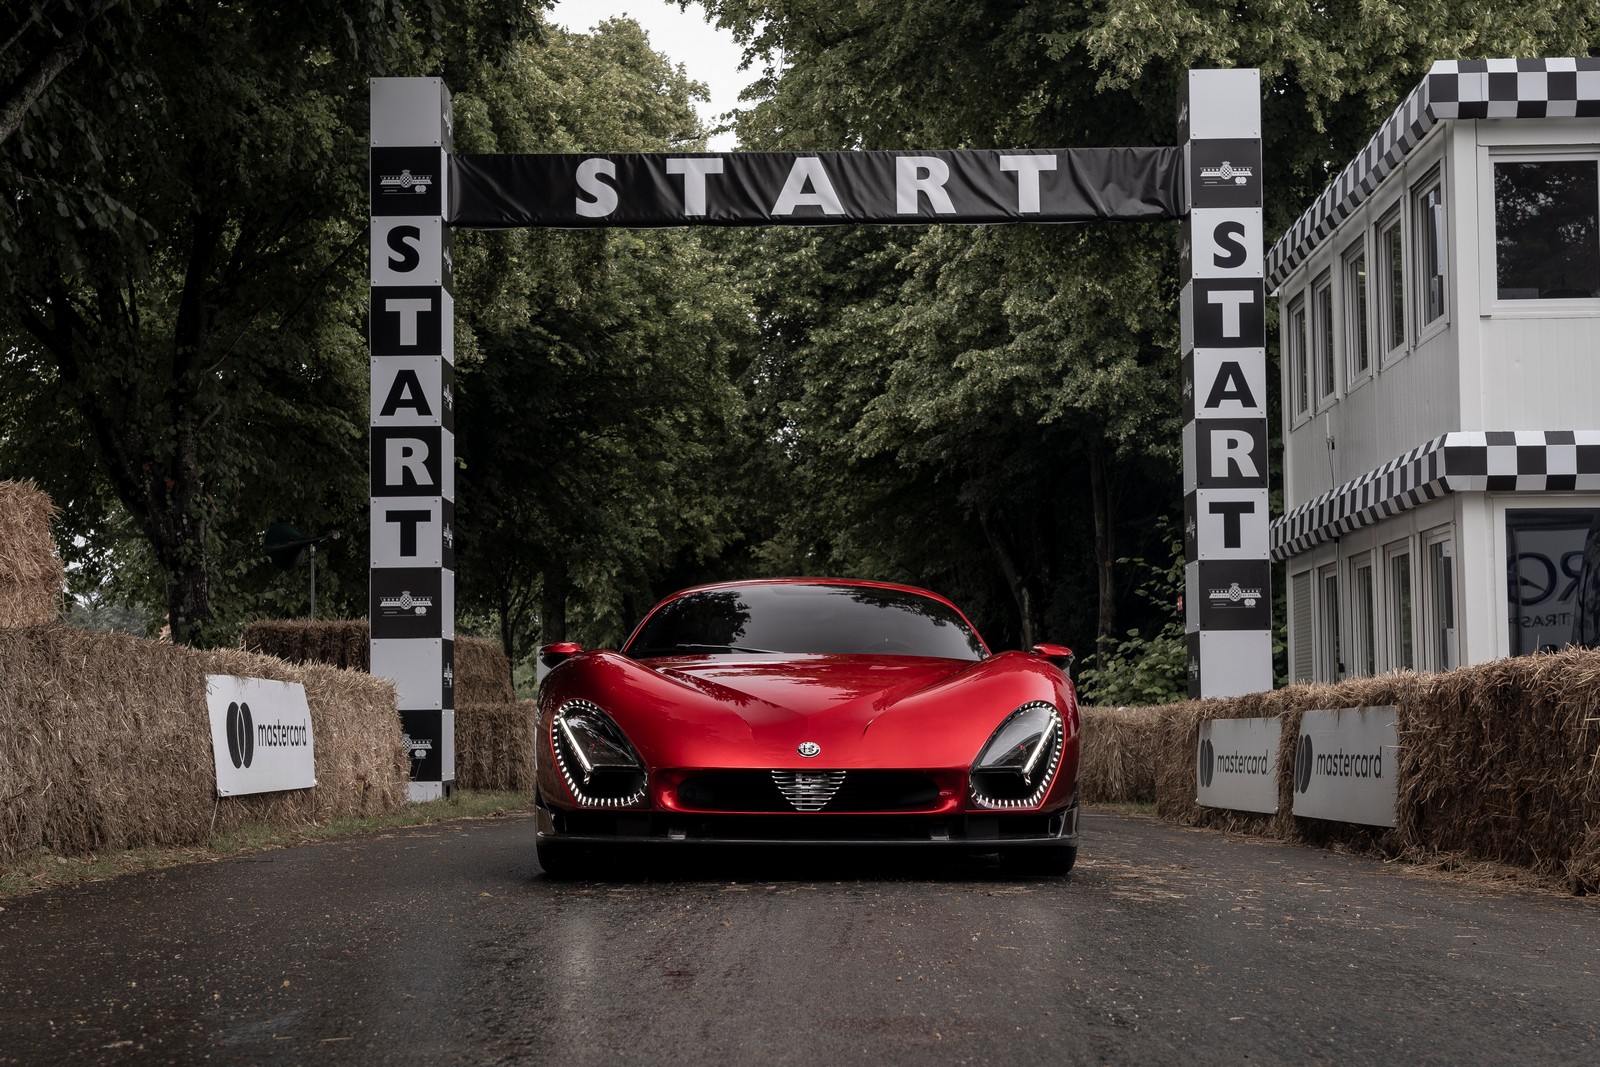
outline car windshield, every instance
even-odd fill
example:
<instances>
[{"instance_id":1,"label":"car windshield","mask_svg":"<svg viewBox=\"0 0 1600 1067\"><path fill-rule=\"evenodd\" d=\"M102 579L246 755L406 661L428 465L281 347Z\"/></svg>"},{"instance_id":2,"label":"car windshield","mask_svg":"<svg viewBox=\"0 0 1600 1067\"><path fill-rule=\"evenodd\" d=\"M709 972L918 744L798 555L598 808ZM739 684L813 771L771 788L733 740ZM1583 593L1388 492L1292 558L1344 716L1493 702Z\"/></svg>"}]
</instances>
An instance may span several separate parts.
<instances>
[{"instance_id":1,"label":"car windshield","mask_svg":"<svg viewBox=\"0 0 1600 1067\"><path fill-rule=\"evenodd\" d=\"M753 653L902 655L978 660L986 655L979 637L950 606L933 599L903 590L861 586L785 583L699 591L674 599L657 609L638 630L623 652L634 658L682 655Z\"/></svg>"}]
</instances>

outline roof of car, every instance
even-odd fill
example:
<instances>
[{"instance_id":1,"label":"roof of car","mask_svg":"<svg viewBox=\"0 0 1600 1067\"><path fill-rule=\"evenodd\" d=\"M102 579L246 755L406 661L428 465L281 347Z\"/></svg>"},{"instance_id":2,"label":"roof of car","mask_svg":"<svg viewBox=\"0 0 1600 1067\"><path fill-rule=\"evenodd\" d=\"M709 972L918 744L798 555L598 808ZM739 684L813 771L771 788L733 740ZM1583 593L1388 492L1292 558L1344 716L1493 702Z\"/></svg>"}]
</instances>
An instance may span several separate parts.
<instances>
[{"instance_id":1,"label":"roof of car","mask_svg":"<svg viewBox=\"0 0 1600 1067\"><path fill-rule=\"evenodd\" d=\"M828 585L888 589L927 597L955 608L955 604L945 596L927 589L906 584L865 579L817 577L774 577L703 584L683 589L662 598L663 602L691 594L703 592L763 585Z\"/></svg>"}]
</instances>

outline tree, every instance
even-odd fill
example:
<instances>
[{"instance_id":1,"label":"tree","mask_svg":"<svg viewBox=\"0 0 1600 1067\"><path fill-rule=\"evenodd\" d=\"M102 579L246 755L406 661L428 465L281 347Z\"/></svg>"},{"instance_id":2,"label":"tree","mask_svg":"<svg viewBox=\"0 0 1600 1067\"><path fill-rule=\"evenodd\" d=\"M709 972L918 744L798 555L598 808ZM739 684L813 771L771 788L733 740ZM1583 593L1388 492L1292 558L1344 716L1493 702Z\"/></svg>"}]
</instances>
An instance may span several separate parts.
<instances>
[{"instance_id":1,"label":"tree","mask_svg":"<svg viewBox=\"0 0 1600 1067\"><path fill-rule=\"evenodd\" d=\"M123 0L31 0L26 8L18 7L0 18L0 94L0 143L16 132L28 110L33 107L58 76L88 48L91 33L106 13L121 4Z\"/></svg>"},{"instance_id":2,"label":"tree","mask_svg":"<svg viewBox=\"0 0 1600 1067\"><path fill-rule=\"evenodd\" d=\"M859 289L835 275L819 284L856 294L844 303L822 298L785 330L806 340L786 351L803 365L791 410L798 456L812 446L852 473L832 485L831 513L868 518L852 543L832 530L828 550L844 566L916 564L944 576L926 546L983 543L1014 610L1006 635L1025 641L1038 629L1092 631L1107 654L1123 608L1144 615L1116 561L1162 554L1152 519L1177 512L1177 229L1139 225L1064 230L935 229L883 242L910 244L884 279L876 260L860 271L878 284ZM766 72L736 124L746 146L776 149L1148 145L1172 143L1178 90L1188 67L1257 66L1263 73L1268 234L1283 231L1438 57L1585 53L1594 39L1600 12L1588 3L1554 3L1535 12L1482 3L1420 5L1358 0L1316 5L1245 5L1225 0L1040 2L1016 0L706 0L709 13L744 42L748 59ZM801 307L820 279L799 268L765 291L799 290L782 304ZM828 388L878 395L828 413L821 398ZM891 456L904 489L898 496L868 470ZM822 365L850 368L851 384L817 380ZM877 345L890 373L862 365L866 345ZM918 521L896 522L889 506L919 508ZM1099 605L1087 621L1077 607L1086 595Z\"/></svg>"},{"instance_id":3,"label":"tree","mask_svg":"<svg viewBox=\"0 0 1600 1067\"><path fill-rule=\"evenodd\" d=\"M0 208L0 249L7 261L0 313L0 380L15 413L0 430L10 450L41 463L29 473L73 506L68 513L101 523L73 531L90 540L121 528L114 516L126 513L159 572L160 594L176 641L199 644L227 641L237 625L237 604L219 615L219 582L238 580L257 532L289 505L306 524L359 524L365 510L363 290L367 75L487 65L535 26L531 5L520 0L480 0L445 11L426 0L311 0L283 7L167 0L127 29L127 53L85 55L37 96L33 114L0 150L0 184L19 192Z\"/></svg>"},{"instance_id":4,"label":"tree","mask_svg":"<svg viewBox=\"0 0 1600 1067\"><path fill-rule=\"evenodd\" d=\"M518 232L462 234L458 241L461 289L471 295L459 304L458 351L461 603L496 618L507 654L517 661L534 640L561 640L573 629L591 643L616 643L663 571L680 557L717 553L739 524L728 505L726 457L741 403L730 377L740 341L750 330L750 309L713 251L693 231ZM590 35L551 30L542 45L526 44L481 92L456 96L458 147L465 151L662 151L700 148L703 136L689 101L704 90L652 49L632 20L610 20Z\"/></svg>"}]
</instances>

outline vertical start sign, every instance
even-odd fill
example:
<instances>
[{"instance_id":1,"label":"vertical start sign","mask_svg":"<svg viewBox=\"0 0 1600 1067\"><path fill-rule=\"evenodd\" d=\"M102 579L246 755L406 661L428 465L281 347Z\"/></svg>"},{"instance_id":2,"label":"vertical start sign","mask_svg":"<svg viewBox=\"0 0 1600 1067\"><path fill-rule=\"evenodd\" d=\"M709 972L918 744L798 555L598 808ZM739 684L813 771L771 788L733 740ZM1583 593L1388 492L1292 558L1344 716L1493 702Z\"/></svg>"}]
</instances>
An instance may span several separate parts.
<instances>
[{"instance_id":1,"label":"vertical start sign","mask_svg":"<svg viewBox=\"0 0 1600 1067\"><path fill-rule=\"evenodd\" d=\"M1189 70L1187 94L1180 111L1179 138L1184 147L1190 204L1180 303L1181 317L1186 582L1185 599L1189 695L1198 698L1233 696L1272 689L1270 557L1269 550L1262 168L1259 71L1249 70Z\"/></svg>"},{"instance_id":2,"label":"vertical start sign","mask_svg":"<svg viewBox=\"0 0 1600 1067\"><path fill-rule=\"evenodd\" d=\"M454 402L453 291L450 229L445 222L451 130L450 94L440 78L379 78L371 80L370 277L370 356L371 569L370 578L371 672L395 682L406 745L412 757L411 800L439 798L453 781L454 497Z\"/></svg>"}]
</instances>

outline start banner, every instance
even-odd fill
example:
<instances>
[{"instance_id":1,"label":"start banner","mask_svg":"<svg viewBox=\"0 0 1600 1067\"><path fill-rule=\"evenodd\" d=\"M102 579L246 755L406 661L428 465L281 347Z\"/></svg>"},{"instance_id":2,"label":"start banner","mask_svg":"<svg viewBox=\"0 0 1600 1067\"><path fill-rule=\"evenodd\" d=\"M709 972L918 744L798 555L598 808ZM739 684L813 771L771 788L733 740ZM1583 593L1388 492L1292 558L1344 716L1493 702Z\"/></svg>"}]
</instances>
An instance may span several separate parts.
<instances>
[{"instance_id":1,"label":"start banner","mask_svg":"<svg viewBox=\"0 0 1600 1067\"><path fill-rule=\"evenodd\" d=\"M728 225L887 223L1047 223L1180 218L1187 210L1180 147L895 152L883 151L797 153L747 152L721 154L456 155L450 156L448 222L464 228Z\"/></svg>"},{"instance_id":2,"label":"start banner","mask_svg":"<svg viewBox=\"0 0 1600 1067\"><path fill-rule=\"evenodd\" d=\"M233 676L207 675L206 682L218 795L227 796L315 787L316 783L312 723L304 688L301 684Z\"/></svg>"}]
</instances>

